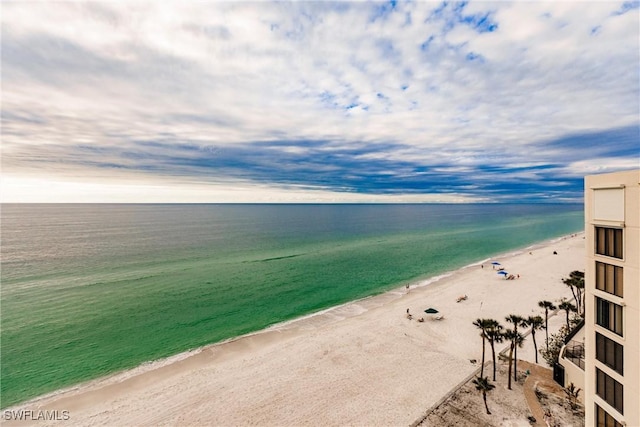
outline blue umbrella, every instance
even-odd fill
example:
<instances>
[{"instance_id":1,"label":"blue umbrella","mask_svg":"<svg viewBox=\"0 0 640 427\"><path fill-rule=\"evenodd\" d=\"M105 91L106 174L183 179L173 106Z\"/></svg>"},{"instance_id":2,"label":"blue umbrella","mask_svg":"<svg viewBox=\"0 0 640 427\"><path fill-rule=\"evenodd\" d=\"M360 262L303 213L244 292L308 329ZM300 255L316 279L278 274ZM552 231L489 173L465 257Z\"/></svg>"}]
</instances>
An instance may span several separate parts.
<instances>
[{"instance_id":1,"label":"blue umbrella","mask_svg":"<svg viewBox=\"0 0 640 427\"><path fill-rule=\"evenodd\" d=\"M495 261L490 264L494 265L502 265L498 262L495 262Z\"/></svg>"},{"instance_id":2,"label":"blue umbrella","mask_svg":"<svg viewBox=\"0 0 640 427\"><path fill-rule=\"evenodd\" d=\"M496 274L506 275L509 273L503 270L502 271L498 271L498 273Z\"/></svg>"}]
</instances>

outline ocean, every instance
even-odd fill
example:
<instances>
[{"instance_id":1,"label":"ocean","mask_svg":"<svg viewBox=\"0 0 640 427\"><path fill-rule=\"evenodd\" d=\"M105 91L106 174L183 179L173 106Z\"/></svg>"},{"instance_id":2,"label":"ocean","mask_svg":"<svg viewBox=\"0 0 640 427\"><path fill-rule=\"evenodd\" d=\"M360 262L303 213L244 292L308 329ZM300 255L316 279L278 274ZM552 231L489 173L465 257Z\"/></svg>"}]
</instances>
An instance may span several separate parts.
<instances>
[{"instance_id":1,"label":"ocean","mask_svg":"<svg viewBox=\"0 0 640 427\"><path fill-rule=\"evenodd\" d=\"M517 204L298 205L152 204L4 204L1 213L1 286L0 290L1 404L3 408L39 395L191 349L244 334L349 301L373 295L556 237L584 230L583 205Z\"/></svg>"}]
</instances>

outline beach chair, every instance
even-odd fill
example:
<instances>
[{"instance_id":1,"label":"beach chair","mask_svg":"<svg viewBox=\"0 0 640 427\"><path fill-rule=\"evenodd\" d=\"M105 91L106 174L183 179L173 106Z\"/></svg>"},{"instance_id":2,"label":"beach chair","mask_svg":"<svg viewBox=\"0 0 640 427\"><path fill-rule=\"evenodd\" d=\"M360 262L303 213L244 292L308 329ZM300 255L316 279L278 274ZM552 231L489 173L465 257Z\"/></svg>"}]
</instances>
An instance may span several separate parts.
<instances>
[{"instance_id":1,"label":"beach chair","mask_svg":"<svg viewBox=\"0 0 640 427\"><path fill-rule=\"evenodd\" d=\"M434 319L440 321L438 320L443 320L444 318L444 316L443 315L439 315L435 317L434 318Z\"/></svg>"}]
</instances>

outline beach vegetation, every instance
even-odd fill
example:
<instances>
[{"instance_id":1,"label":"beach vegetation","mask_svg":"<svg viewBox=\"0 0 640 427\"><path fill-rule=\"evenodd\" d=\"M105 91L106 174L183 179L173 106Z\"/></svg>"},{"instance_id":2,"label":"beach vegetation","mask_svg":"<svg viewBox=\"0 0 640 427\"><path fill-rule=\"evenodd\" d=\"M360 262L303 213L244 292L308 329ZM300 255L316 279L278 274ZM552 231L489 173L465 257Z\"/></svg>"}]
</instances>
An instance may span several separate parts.
<instances>
[{"instance_id":1,"label":"beach vegetation","mask_svg":"<svg viewBox=\"0 0 640 427\"><path fill-rule=\"evenodd\" d=\"M537 315L538 316L529 316L526 320L527 326L531 327L531 334L534 346L535 358L535 363L538 364L538 352L536 338L535 334L536 330L543 329L544 327L544 320L541 316Z\"/></svg>"},{"instance_id":2,"label":"beach vegetation","mask_svg":"<svg viewBox=\"0 0 640 427\"><path fill-rule=\"evenodd\" d=\"M482 338L482 357L480 377L483 377L485 360L485 354L487 335L486 331L491 325L491 319L482 319L478 318L477 320L473 322L474 327L475 326L482 331L480 334Z\"/></svg>"},{"instance_id":3,"label":"beach vegetation","mask_svg":"<svg viewBox=\"0 0 640 427\"><path fill-rule=\"evenodd\" d=\"M543 358L550 367L553 367L555 363L557 363L559 358L560 352L564 344L567 337L577 325L579 325L582 319L579 315L574 315L570 320L569 327L566 325L562 325L558 332L550 335L548 347L539 351Z\"/></svg>"},{"instance_id":4,"label":"beach vegetation","mask_svg":"<svg viewBox=\"0 0 640 427\"><path fill-rule=\"evenodd\" d=\"M495 386L489 382L488 377L478 377L473 380L473 384L475 384L477 390L482 393L483 399L485 406L486 412L488 415L492 415L488 407L487 400L487 392L488 392L495 388Z\"/></svg>"},{"instance_id":5,"label":"beach vegetation","mask_svg":"<svg viewBox=\"0 0 640 427\"><path fill-rule=\"evenodd\" d=\"M545 313L545 330L546 340L545 338L546 343L547 351L549 347L548 319L550 310L554 310L557 308L552 302L545 300L538 302L539 307L543 308Z\"/></svg>"},{"instance_id":6,"label":"beach vegetation","mask_svg":"<svg viewBox=\"0 0 640 427\"><path fill-rule=\"evenodd\" d=\"M579 406L578 401L578 397L581 390L579 387L578 389L572 381L568 386L564 388L564 391L567 396L567 399L572 410L576 410Z\"/></svg>"},{"instance_id":7,"label":"beach vegetation","mask_svg":"<svg viewBox=\"0 0 640 427\"><path fill-rule=\"evenodd\" d=\"M509 353L508 360L508 389L511 390L512 389L511 384L511 376L513 361L514 350L518 347L522 347L525 338L522 334L518 332L514 329L506 329L503 335L506 340L510 341Z\"/></svg>"},{"instance_id":8,"label":"beach vegetation","mask_svg":"<svg viewBox=\"0 0 640 427\"><path fill-rule=\"evenodd\" d=\"M557 333L551 335L548 341L546 348L540 350L540 353L545 360L548 366L552 367L558 362L559 356L561 349L564 344L564 341L569 332L568 328L564 324Z\"/></svg>"},{"instance_id":9,"label":"beach vegetation","mask_svg":"<svg viewBox=\"0 0 640 427\"><path fill-rule=\"evenodd\" d=\"M575 302L576 311L580 316L584 316L584 279L585 273L577 270L570 272L569 278L562 279L562 282L571 289Z\"/></svg>"},{"instance_id":10,"label":"beach vegetation","mask_svg":"<svg viewBox=\"0 0 640 427\"><path fill-rule=\"evenodd\" d=\"M493 381L496 381L496 362L495 343L501 343L504 339L502 331L503 331L503 327L498 321L493 319L489 319L490 321L489 327L485 331L486 336L489 341L492 353L492 363L493 377Z\"/></svg>"},{"instance_id":11,"label":"beach vegetation","mask_svg":"<svg viewBox=\"0 0 640 427\"><path fill-rule=\"evenodd\" d=\"M512 323L514 327L514 331L517 335L518 331L518 326L526 327L527 323L526 324L526 319L518 315L510 314L505 318L508 323ZM514 349L514 380L517 380L517 351L518 345Z\"/></svg>"}]
</instances>

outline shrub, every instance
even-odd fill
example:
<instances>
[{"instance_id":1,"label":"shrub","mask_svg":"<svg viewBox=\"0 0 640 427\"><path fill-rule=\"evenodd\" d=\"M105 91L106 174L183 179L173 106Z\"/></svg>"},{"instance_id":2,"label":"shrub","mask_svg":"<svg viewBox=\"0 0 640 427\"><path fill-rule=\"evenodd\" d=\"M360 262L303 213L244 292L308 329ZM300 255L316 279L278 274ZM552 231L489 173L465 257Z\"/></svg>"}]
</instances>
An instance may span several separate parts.
<instances>
[{"instance_id":1,"label":"shrub","mask_svg":"<svg viewBox=\"0 0 640 427\"><path fill-rule=\"evenodd\" d=\"M548 348L544 348L539 350L539 352L549 366L553 367L558 360L561 348L564 344L564 340L569 333L569 329L564 324L557 333L550 335L549 340L549 344Z\"/></svg>"}]
</instances>

